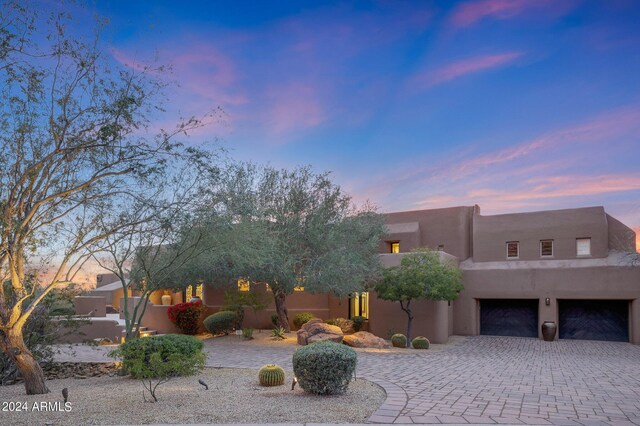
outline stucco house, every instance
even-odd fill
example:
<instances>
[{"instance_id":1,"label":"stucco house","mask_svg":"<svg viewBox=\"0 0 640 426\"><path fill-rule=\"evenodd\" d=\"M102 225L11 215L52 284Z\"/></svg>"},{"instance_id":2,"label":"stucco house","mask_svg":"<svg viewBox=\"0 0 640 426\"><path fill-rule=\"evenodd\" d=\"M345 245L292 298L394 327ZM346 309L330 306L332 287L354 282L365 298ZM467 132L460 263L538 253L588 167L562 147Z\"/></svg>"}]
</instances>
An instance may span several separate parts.
<instances>
[{"instance_id":1,"label":"stucco house","mask_svg":"<svg viewBox=\"0 0 640 426\"><path fill-rule=\"evenodd\" d=\"M625 341L640 345L640 265L634 265L627 253L636 251L635 232L606 213L603 207L596 207L497 215L482 215L478 206L457 207L392 213L385 215L388 233L380 243L381 262L387 267L399 264L401 257L417 247L428 247L439 251L442 258L459 265L463 272L464 291L453 303L424 301L414 302L413 333L427 337L433 342L447 342L449 335L503 335L541 338L542 321L553 321L559 326L556 338ZM290 320L297 312L311 312L323 319L361 315L368 318L367 329L382 338L406 329L406 316L397 303L380 300L371 292L353 294L351 298L340 300L330 295L296 291L287 300ZM152 297L153 304L140 325L165 333L177 331L166 317L166 306L161 306L160 293ZM210 313L217 311L223 303L224 290L206 287L191 290L201 296ZM248 311L245 316L246 327L269 328L276 308L272 305L256 315ZM91 303L104 303L101 298L108 292L108 276L102 276L101 287L95 290ZM239 285L238 291L270 292L266 284ZM172 294L173 303L190 298L191 292ZM109 296L115 309L121 294Z\"/></svg>"}]
</instances>

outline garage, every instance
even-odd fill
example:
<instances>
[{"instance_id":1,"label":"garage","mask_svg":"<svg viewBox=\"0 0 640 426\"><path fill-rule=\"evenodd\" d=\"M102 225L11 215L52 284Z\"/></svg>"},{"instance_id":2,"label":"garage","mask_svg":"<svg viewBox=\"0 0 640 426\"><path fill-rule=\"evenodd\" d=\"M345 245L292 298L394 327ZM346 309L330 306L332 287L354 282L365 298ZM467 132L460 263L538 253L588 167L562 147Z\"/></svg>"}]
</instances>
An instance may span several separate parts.
<instances>
[{"instance_id":1,"label":"garage","mask_svg":"<svg viewBox=\"0 0 640 426\"><path fill-rule=\"evenodd\" d=\"M480 335L487 335L527 337L538 337L538 299L480 299Z\"/></svg>"},{"instance_id":2,"label":"garage","mask_svg":"<svg viewBox=\"0 0 640 426\"><path fill-rule=\"evenodd\" d=\"M625 300L559 300L559 339L599 340L629 342L629 302Z\"/></svg>"}]
</instances>

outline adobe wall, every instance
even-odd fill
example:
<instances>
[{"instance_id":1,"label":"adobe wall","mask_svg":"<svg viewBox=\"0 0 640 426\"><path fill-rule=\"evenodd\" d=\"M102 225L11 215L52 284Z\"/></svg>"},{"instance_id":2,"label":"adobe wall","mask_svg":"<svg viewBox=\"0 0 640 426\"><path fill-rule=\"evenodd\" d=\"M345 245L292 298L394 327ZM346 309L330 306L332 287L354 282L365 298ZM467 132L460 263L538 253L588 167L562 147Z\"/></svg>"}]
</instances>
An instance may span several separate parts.
<instances>
[{"instance_id":1,"label":"adobe wall","mask_svg":"<svg viewBox=\"0 0 640 426\"><path fill-rule=\"evenodd\" d=\"M473 217L473 262L501 261L506 260L506 243L510 241L519 241L519 260L540 260L540 240L550 239L554 240L553 247L554 253L552 259L576 259L576 239L590 237L591 241L591 258L607 258L609 242L607 230L607 219L603 207L584 208L538 212L483 216L476 213Z\"/></svg>"},{"instance_id":2,"label":"adobe wall","mask_svg":"<svg viewBox=\"0 0 640 426\"><path fill-rule=\"evenodd\" d=\"M546 320L558 322L557 299L584 299L627 300L631 301L630 312L630 341L640 345L640 268L617 266L598 266L596 267L573 267L538 269L497 269L463 270L463 281L465 289L454 303L453 326L453 333L461 335L478 335L480 331L479 316L479 299L540 299L538 332L541 338L540 324ZM544 298L550 298L550 307L544 304Z\"/></svg>"},{"instance_id":3,"label":"adobe wall","mask_svg":"<svg viewBox=\"0 0 640 426\"><path fill-rule=\"evenodd\" d=\"M444 245L444 251L464 260L470 256L470 229L473 212L473 207L465 206L447 208L389 213L385 214L385 223L392 224L418 222L420 226L420 239L404 240L400 238L400 252L407 252L419 247L427 247L435 249L440 245ZM387 253L386 245L381 245L380 253ZM393 240L395 236L391 235L383 240L389 239Z\"/></svg>"},{"instance_id":4,"label":"adobe wall","mask_svg":"<svg viewBox=\"0 0 640 426\"><path fill-rule=\"evenodd\" d=\"M629 252L636 252L636 233L630 228L618 220L607 214L606 217L608 225L608 244L610 249L615 250Z\"/></svg>"}]
</instances>

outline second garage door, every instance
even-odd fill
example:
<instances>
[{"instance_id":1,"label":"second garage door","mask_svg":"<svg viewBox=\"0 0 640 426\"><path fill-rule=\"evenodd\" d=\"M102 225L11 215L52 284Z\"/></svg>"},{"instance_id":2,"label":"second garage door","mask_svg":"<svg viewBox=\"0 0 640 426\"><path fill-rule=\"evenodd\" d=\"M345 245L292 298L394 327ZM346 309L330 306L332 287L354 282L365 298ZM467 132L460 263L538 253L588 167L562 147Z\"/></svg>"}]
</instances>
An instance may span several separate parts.
<instances>
[{"instance_id":1,"label":"second garage door","mask_svg":"<svg viewBox=\"0 0 640 426\"><path fill-rule=\"evenodd\" d=\"M628 313L629 302L625 300L559 300L559 339L575 339L617 341L629 342Z\"/></svg>"},{"instance_id":2,"label":"second garage door","mask_svg":"<svg viewBox=\"0 0 640 426\"><path fill-rule=\"evenodd\" d=\"M485 335L511 336L528 337L538 337L538 299L482 299L480 302L480 334Z\"/></svg>"}]
</instances>

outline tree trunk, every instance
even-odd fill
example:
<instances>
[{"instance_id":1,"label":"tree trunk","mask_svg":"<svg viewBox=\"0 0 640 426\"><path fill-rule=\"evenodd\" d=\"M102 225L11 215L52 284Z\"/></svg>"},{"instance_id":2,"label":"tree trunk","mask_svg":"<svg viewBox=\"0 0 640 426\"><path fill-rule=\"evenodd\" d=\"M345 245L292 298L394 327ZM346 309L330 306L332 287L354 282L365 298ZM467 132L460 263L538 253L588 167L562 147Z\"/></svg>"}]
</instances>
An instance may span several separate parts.
<instances>
[{"instance_id":1,"label":"tree trunk","mask_svg":"<svg viewBox=\"0 0 640 426\"><path fill-rule=\"evenodd\" d=\"M46 385L44 373L37 361L24 343L21 329L19 332L11 330L4 336L6 352L10 359L15 363L23 378L26 392L27 395L45 394L50 392Z\"/></svg>"},{"instance_id":2,"label":"tree trunk","mask_svg":"<svg viewBox=\"0 0 640 426\"><path fill-rule=\"evenodd\" d=\"M280 289L273 291L274 296L276 311L280 325L284 328L286 332L290 332L290 327L288 321L288 311L286 305L286 293Z\"/></svg>"},{"instance_id":3,"label":"tree trunk","mask_svg":"<svg viewBox=\"0 0 640 426\"><path fill-rule=\"evenodd\" d=\"M407 333L406 338L407 336L407 340L406 347L409 348L411 344L411 333L412 321L414 317L410 308L411 299L407 301L406 308L404 305L402 301L400 301L401 307L406 313L408 317Z\"/></svg>"}]
</instances>

